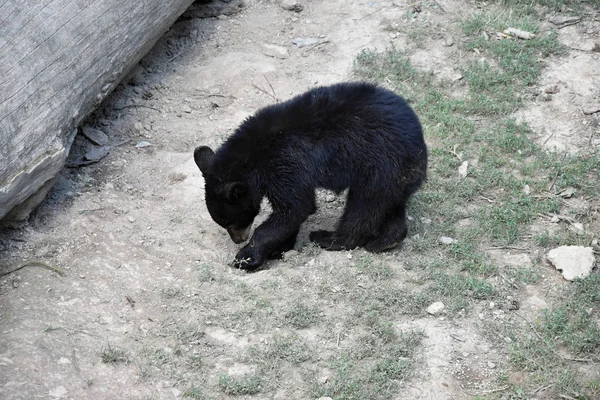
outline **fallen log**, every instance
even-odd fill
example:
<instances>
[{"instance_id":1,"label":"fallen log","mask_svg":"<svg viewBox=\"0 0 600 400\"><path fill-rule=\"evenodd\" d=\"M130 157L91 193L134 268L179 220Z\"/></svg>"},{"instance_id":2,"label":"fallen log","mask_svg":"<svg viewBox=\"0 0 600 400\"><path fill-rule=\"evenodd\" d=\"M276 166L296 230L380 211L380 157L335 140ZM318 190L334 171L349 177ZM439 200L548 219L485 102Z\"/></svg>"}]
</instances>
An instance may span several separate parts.
<instances>
[{"instance_id":1,"label":"fallen log","mask_svg":"<svg viewBox=\"0 0 600 400\"><path fill-rule=\"evenodd\" d=\"M27 214L42 201L52 182L64 164L79 124L116 86L150 49L160 37L190 5L194 0L149 0L133 1L111 0L0 0L0 220Z\"/></svg>"}]
</instances>

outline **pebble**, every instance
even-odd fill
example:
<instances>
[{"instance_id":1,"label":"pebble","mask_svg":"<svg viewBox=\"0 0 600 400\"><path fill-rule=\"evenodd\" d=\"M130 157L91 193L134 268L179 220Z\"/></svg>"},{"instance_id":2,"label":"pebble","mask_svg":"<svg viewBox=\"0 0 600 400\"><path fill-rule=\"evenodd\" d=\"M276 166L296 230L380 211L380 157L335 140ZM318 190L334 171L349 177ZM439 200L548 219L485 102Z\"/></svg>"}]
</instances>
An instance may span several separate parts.
<instances>
[{"instance_id":1,"label":"pebble","mask_svg":"<svg viewBox=\"0 0 600 400\"><path fill-rule=\"evenodd\" d=\"M496 364L494 362L488 361L487 364L488 368L493 369L497 368L496 367Z\"/></svg>"},{"instance_id":2,"label":"pebble","mask_svg":"<svg viewBox=\"0 0 600 400\"><path fill-rule=\"evenodd\" d=\"M329 203L334 202L336 200L336 196L332 194L328 194L326 195L324 200Z\"/></svg>"},{"instance_id":3,"label":"pebble","mask_svg":"<svg viewBox=\"0 0 600 400\"><path fill-rule=\"evenodd\" d=\"M444 236L442 236L438 239L439 243L446 245L450 245L453 244L457 242L456 239Z\"/></svg>"},{"instance_id":4,"label":"pebble","mask_svg":"<svg viewBox=\"0 0 600 400\"><path fill-rule=\"evenodd\" d=\"M192 112L192 108L191 107L187 105L183 105L182 107L182 111L186 113L190 113Z\"/></svg>"},{"instance_id":5,"label":"pebble","mask_svg":"<svg viewBox=\"0 0 600 400\"><path fill-rule=\"evenodd\" d=\"M463 179L467 177L468 173L468 169L469 163L468 161L464 161L458 169L459 176L463 178Z\"/></svg>"},{"instance_id":6,"label":"pebble","mask_svg":"<svg viewBox=\"0 0 600 400\"><path fill-rule=\"evenodd\" d=\"M82 128L82 132L85 137L93 143L97 145L104 146L108 144L108 136L103 132L97 129L92 128L87 126Z\"/></svg>"},{"instance_id":7,"label":"pebble","mask_svg":"<svg viewBox=\"0 0 600 400\"><path fill-rule=\"evenodd\" d=\"M431 315L436 315L443 311L445 307L445 305L441 302L433 302L426 310L426 312Z\"/></svg>"},{"instance_id":8,"label":"pebble","mask_svg":"<svg viewBox=\"0 0 600 400\"><path fill-rule=\"evenodd\" d=\"M587 106L582 109L583 113L587 115L590 115L595 113L600 112L600 105L593 105L591 106Z\"/></svg>"},{"instance_id":9,"label":"pebble","mask_svg":"<svg viewBox=\"0 0 600 400\"><path fill-rule=\"evenodd\" d=\"M283 0L281 3L281 7L286 10L291 11L300 12L303 10L303 6L296 0Z\"/></svg>"},{"instance_id":10,"label":"pebble","mask_svg":"<svg viewBox=\"0 0 600 400\"><path fill-rule=\"evenodd\" d=\"M139 141L141 142L137 143L135 147L138 148L143 148L148 147L153 145L149 142L145 141Z\"/></svg>"},{"instance_id":11,"label":"pebble","mask_svg":"<svg viewBox=\"0 0 600 400\"><path fill-rule=\"evenodd\" d=\"M291 42L300 48L310 46L319 43L319 39L317 38L296 38L292 40L293 41Z\"/></svg>"}]
</instances>

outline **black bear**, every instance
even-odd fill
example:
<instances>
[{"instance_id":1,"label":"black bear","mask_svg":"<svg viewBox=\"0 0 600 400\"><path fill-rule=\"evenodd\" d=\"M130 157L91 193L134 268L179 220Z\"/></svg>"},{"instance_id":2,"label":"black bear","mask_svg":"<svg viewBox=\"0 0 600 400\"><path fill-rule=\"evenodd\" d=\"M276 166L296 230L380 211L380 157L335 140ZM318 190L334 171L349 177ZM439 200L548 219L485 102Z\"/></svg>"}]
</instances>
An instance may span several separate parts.
<instances>
[{"instance_id":1,"label":"black bear","mask_svg":"<svg viewBox=\"0 0 600 400\"><path fill-rule=\"evenodd\" d=\"M380 252L397 246L407 235L405 212L407 201L426 179L427 163L427 149L418 117L404 99L391 91L370 83L348 82L312 89L287 101L263 108L245 120L216 152L205 146L196 147L194 158L205 179L205 195L207 207L214 221L227 230L235 244L247 240L253 220L259 212L261 200L266 196L274 211L255 231L249 243L238 252L234 263L240 268L253 271L268 259L281 257L282 253L293 248L301 225L315 210L315 188L325 188L339 193L349 188L346 208L335 231L318 230L310 233L310 240L328 250L352 249L360 246L371 252Z\"/></svg>"}]
</instances>

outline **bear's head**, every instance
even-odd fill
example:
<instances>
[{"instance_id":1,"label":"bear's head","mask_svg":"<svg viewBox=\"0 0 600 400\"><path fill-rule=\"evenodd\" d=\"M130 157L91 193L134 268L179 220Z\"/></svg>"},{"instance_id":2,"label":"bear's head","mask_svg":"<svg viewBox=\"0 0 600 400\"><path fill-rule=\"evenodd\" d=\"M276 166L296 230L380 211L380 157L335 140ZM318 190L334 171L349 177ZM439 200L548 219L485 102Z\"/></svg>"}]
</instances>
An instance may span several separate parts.
<instances>
[{"instance_id":1,"label":"bear's head","mask_svg":"<svg viewBox=\"0 0 600 400\"><path fill-rule=\"evenodd\" d=\"M260 201L257 202L248 183L236 180L231 180L214 166L215 153L208 146L200 146L194 150L194 160L202 173L205 180L205 196L207 208L213 220L222 227L226 229L233 241L237 244L241 243L248 239L249 233L254 219L260 210Z\"/></svg>"}]
</instances>

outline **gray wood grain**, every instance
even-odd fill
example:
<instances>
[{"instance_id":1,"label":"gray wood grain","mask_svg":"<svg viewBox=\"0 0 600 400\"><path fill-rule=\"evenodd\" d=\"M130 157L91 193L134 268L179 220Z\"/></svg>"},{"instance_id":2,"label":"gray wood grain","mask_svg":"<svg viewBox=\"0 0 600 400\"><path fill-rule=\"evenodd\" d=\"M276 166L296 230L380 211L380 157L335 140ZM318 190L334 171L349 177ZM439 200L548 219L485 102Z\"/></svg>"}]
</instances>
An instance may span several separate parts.
<instances>
[{"instance_id":1,"label":"gray wood grain","mask_svg":"<svg viewBox=\"0 0 600 400\"><path fill-rule=\"evenodd\" d=\"M60 171L64 164L78 124L107 96L134 65L143 57L183 11L190 6L193 0L138 0L134 1L112 0L0 0L0 220L12 209L31 197Z\"/></svg>"}]
</instances>

